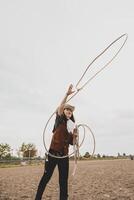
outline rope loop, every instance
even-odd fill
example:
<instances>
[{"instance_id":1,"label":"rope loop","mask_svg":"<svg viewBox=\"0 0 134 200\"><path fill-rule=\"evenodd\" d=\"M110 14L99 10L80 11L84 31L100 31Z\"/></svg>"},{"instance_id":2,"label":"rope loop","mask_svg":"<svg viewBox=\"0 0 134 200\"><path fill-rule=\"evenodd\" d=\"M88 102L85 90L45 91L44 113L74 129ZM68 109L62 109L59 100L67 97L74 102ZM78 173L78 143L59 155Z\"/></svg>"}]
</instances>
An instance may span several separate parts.
<instances>
[{"instance_id":1,"label":"rope loop","mask_svg":"<svg viewBox=\"0 0 134 200\"><path fill-rule=\"evenodd\" d=\"M76 92L66 101L68 102L82 90L88 83L92 80L101 72L115 59L124 46L128 38L128 36L126 33L120 36L111 43L98 55L97 55L87 67L86 69L80 78L75 87L76 88ZM100 70L99 70L80 87L79 86L82 80L89 69L97 59L103 55L111 46L121 39L121 38L125 38L122 44L115 54L114 55L104 66L102 66ZM54 116L55 112L49 117L49 118L47 122L46 123L43 133L43 142L46 152L51 156L55 158L59 158L61 159L72 156L74 153L74 156L76 159L79 151L79 149L82 145L84 141L85 137L85 126L88 129L92 136L93 137L94 145L93 149L92 154L93 155L95 151L95 138L93 133L90 127L85 124L80 124L79 123L78 128L83 126L84 134L81 144L79 144L79 140L76 147L74 145L74 150L71 154L60 157L59 156L55 156L49 152L46 146L45 139L46 130L49 123L53 116Z\"/></svg>"}]
</instances>

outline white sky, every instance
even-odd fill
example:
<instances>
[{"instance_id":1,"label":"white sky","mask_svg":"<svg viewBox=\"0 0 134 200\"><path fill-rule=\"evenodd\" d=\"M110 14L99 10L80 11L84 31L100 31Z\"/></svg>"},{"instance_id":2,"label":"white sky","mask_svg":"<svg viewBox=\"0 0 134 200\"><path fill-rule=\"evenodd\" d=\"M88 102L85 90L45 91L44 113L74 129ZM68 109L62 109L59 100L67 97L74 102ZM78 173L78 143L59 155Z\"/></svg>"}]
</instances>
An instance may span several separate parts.
<instances>
[{"instance_id":1,"label":"white sky","mask_svg":"<svg viewBox=\"0 0 134 200\"><path fill-rule=\"evenodd\" d=\"M83 0L67 0L47 1L23 0L25 1L15 0L11 0L1 1L0 2L0 143L9 143L15 151L23 142L29 143L34 143L43 155L44 149L42 139L42 133L46 122L48 118L58 105L63 97L70 82L75 85L84 70L91 60L107 46L111 42L123 33L128 33L128 42L122 51L109 67L105 70L95 79L77 96L70 103L76 106L75 117L78 123L87 123L92 129L96 139L96 153L117 155L118 152L127 154L134 153L133 147L134 145L134 97L133 89L134 81L133 75L134 71L133 51L134 47L134 11L133 13L134 4L132 0L115 0L109 1L103 0L99 1ZM119 47L119 42L111 51L111 56ZM82 151L87 151L90 145L86 143Z\"/></svg>"}]
</instances>

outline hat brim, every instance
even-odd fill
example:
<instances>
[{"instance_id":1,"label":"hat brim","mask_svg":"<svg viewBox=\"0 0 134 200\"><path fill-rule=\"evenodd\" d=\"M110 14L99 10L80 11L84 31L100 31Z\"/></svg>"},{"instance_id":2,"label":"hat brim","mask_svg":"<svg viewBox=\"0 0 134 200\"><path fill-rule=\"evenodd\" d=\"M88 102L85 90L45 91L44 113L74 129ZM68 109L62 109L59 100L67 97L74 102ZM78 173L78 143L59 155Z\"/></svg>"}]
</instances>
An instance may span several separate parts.
<instances>
[{"instance_id":1,"label":"hat brim","mask_svg":"<svg viewBox=\"0 0 134 200\"><path fill-rule=\"evenodd\" d=\"M72 113L75 109L75 107L71 105L67 104L65 104L64 107L64 109L68 109L72 111Z\"/></svg>"}]
</instances>

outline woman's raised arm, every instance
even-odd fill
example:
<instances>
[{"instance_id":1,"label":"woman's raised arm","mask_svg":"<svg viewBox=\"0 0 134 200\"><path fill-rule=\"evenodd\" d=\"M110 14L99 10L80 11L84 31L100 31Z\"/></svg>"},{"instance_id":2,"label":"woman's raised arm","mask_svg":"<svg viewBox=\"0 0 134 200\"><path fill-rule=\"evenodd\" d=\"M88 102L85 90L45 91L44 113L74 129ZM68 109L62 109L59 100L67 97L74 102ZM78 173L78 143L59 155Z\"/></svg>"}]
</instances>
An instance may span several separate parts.
<instances>
[{"instance_id":1,"label":"woman's raised arm","mask_svg":"<svg viewBox=\"0 0 134 200\"><path fill-rule=\"evenodd\" d=\"M73 92L73 86L71 83L65 95L65 97L64 97L56 111L58 114L59 115L63 114L64 106L67 100L68 96L75 92L74 90Z\"/></svg>"}]
</instances>

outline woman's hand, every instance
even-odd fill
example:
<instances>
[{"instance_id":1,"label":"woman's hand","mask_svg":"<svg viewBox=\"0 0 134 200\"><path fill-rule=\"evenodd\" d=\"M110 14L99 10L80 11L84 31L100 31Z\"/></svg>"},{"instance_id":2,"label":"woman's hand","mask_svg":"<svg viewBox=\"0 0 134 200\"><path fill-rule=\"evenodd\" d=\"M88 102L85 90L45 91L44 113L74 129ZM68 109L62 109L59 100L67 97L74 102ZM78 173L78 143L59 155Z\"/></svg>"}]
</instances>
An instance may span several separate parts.
<instances>
[{"instance_id":1,"label":"woman's hand","mask_svg":"<svg viewBox=\"0 0 134 200\"><path fill-rule=\"evenodd\" d=\"M73 85L71 83L68 89L67 94L68 96L75 92L75 91L71 89L73 89Z\"/></svg>"},{"instance_id":2,"label":"woman's hand","mask_svg":"<svg viewBox=\"0 0 134 200\"><path fill-rule=\"evenodd\" d=\"M73 131L73 135L76 139L78 136L78 129L76 128L75 127Z\"/></svg>"},{"instance_id":3,"label":"woman's hand","mask_svg":"<svg viewBox=\"0 0 134 200\"><path fill-rule=\"evenodd\" d=\"M69 87L67 92L59 107L56 109L56 112L58 112L58 116L59 115L63 114L64 106L65 102L66 103L68 96L75 92L75 91L72 90L73 86L72 83Z\"/></svg>"}]
</instances>

